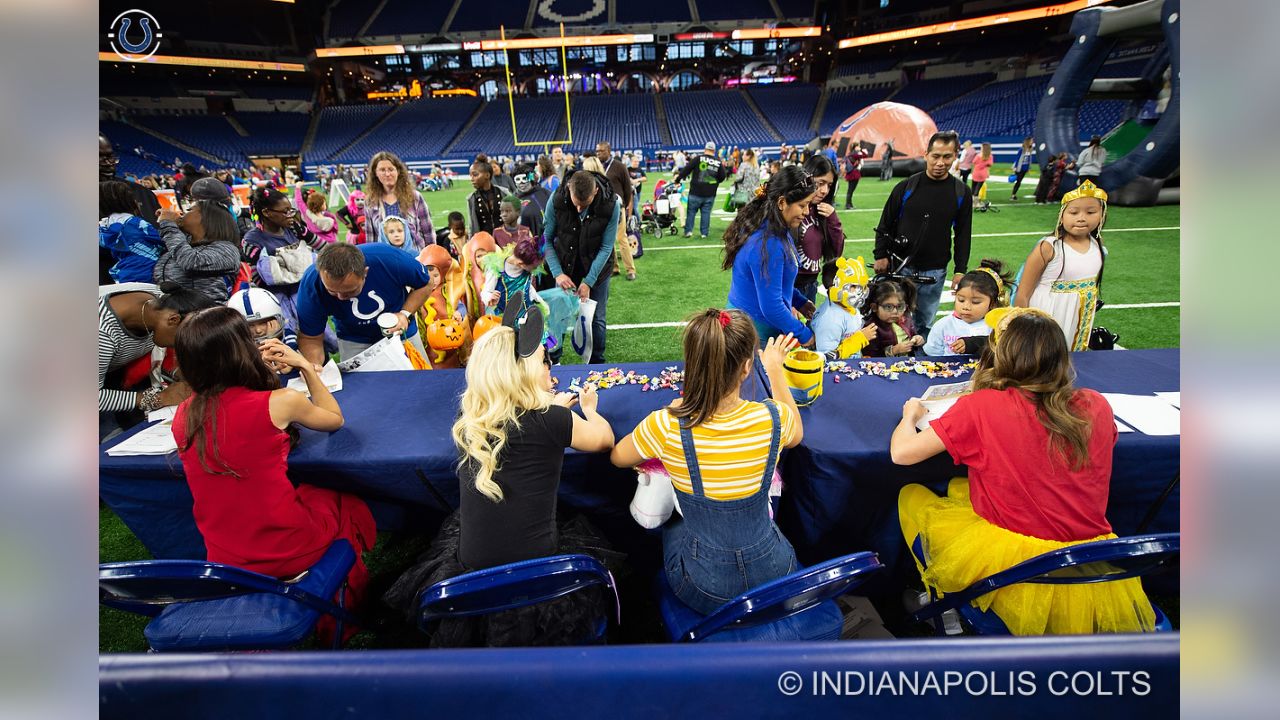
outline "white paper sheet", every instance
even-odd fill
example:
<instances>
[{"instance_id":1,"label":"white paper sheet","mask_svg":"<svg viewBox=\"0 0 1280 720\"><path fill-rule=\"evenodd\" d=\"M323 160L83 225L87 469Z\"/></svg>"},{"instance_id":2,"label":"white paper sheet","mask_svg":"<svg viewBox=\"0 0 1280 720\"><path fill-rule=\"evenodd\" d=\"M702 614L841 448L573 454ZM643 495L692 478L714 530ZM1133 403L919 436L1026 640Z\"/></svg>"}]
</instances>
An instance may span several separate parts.
<instances>
[{"instance_id":1,"label":"white paper sheet","mask_svg":"<svg viewBox=\"0 0 1280 720\"><path fill-rule=\"evenodd\" d=\"M961 397L972 392L972 381L947 383L930 386L920 400L928 412L916 424L916 428L921 431L927 429L931 421L941 416Z\"/></svg>"},{"instance_id":2,"label":"white paper sheet","mask_svg":"<svg viewBox=\"0 0 1280 720\"><path fill-rule=\"evenodd\" d=\"M1168 403L1165 399L1152 395L1136 395L1112 393L1102 393L1113 409L1114 415L1139 432L1152 436L1180 435L1180 410Z\"/></svg>"},{"instance_id":3,"label":"white paper sheet","mask_svg":"<svg viewBox=\"0 0 1280 720\"><path fill-rule=\"evenodd\" d=\"M172 433L172 424L165 422L161 422L150 426L116 446L106 450L107 454L111 456L120 456L163 455L177 451L177 445Z\"/></svg>"},{"instance_id":4,"label":"white paper sheet","mask_svg":"<svg viewBox=\"0 0 1280 720\"><path fill-rule=\"evenodd\" d=\"M1180 391L1174 391L1170 392L1159 392L1153 393L1158 397L1166 401L1171 405L1180 409L1181 406L1180 401Z\"/></svg>"},{"instance_id":5,"label":"white paper sheet","mask_svg":"<svg viewBox=\"0 0 1280 720\"><path fill-rule=\"evenodd\" d=\"M171 423L175 417L177 406L166 406L150 412L146 415L149 422L162 422Z\"/></svg>"},{"instance_id":6,"label":"white paper sheet","mask_svg":"<svg viewBox=\"0 0 1280 720\"><path fill-rule=\"evenodd\" d=\"M413 367L404 349L403 338L398 334L389 338L384 338L355 356L340 363L337 368L343 372L362 372L412 370Z\"/></svg>"},{"instance_id":7,"label":"white paper sheet","mask_svg":"<svg viewBox=\"0 0 1280 720\"><path fill-rule=\"evenodd\" d=\"M1119 433L1127 433L1134 432L1133 428L1132 428L1122 422L1116 418L1115 422L1116 428Z\"/></svg>"},{"instance_id":8,"label":"white paper sheet","mask_svg":"<svg viewBox=\"0 0 1280 720\"><path fill-rule=\"evenodd\" d=\"M339 392L343 386L342 375L337 365L330 359L323 367L320 373L320 379L331 393ZM310 397L310 393L307 388L305 378L301 376L292 379L288 382L287 387L302 392Z\"/></svg>"}]
</instances>

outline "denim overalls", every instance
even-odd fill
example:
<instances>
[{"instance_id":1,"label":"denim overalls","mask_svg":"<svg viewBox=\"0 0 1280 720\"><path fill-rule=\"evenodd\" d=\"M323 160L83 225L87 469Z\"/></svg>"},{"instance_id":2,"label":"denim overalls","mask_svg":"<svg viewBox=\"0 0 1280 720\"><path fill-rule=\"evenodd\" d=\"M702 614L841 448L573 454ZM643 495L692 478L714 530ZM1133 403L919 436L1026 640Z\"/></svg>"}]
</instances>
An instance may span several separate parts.
<instances>
[{"instance_id":1,"label":"denim overalls","mask_svg":"<svg viewBox=\"0 0 1280 720\"><path fill-rule=\"evenodd\" d=\"M772 422L769 454L759 490L750 497L725 501L705 497L691 430L681 427L681 440L693 490L692 495L681 493L679 498L680 514L664 525L663 534L666 579L677 598L700 614L709 614L726 602L749 589L793 572L798 567L794 550L768 515L769 491L780 442L779 412L773 400L765 400Z\"/></svg>"}]
</instances>

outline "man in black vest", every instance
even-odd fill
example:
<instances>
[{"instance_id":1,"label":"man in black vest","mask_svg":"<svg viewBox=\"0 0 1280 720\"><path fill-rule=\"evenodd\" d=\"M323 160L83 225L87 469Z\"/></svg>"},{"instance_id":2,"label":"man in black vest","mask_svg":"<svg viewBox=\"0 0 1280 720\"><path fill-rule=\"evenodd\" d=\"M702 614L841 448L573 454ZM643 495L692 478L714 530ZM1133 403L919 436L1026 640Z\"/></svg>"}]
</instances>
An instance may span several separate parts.
<instances>
[{"instance_id":1,"label":"man in black vest","mask_svg":"<svg viewBox=\"0 0 1280 720\"><path fill-rule=\"evenodd\" d=\"M592 328L593 348L588 363L604 363L607 299L614 261L613 252L621 215L621 203L605 177L586 171L579 171L568 176L552 197L544 218L543 235L548 240L545 250L547 267L559 287L569 292L576 292L580 299L593 299L597 304Z\"/></svg>"}]
</instances>

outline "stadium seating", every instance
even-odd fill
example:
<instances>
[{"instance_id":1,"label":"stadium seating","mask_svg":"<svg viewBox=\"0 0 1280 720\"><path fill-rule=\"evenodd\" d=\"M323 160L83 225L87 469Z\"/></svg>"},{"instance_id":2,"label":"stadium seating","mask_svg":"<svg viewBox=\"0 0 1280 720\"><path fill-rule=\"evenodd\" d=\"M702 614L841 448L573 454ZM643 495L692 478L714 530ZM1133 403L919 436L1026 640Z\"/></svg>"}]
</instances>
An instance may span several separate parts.
<instances>
[{"instance_id":1,"label":"stadium seating","mask_svg":"<svg viewBox=\"0 0 1280 720\"><path fill-rule=\"evenodd\" d=\"M641 148L656 148L661 145L656 114L656 107L653 94L630 94L624 95L590 96L573 96L571 102L574 142L571 149L576 152L591 152L598 141L608 141L613 148L620 151Z\"/></svg>"},{"instance_id":2,"label":"stadium seating","mask_svg":"<svg viewBox=\"0 0 1280 720\"><path fill-rule=\"evenodd\" d=\"M1123 119L1127 101L1117 100L1102 100L1098 101L1087 101L1082 104L1078 120L1080 135L1104 135L1118 125Z\"/></svg>"},{"instance_id":3,"label":"stadium seating","mask_svg":"<svg viewBox=\"0 0 1280 720\"><path fill-rule=\"evenodd\" d=\"M871 74L890 70L897 66L901 59L892 57L878 60L862 61L839 65L832 75L833 79L857 75Z\"/></svg>"},{"instance_id":4,"label":"stadium seating","mask_svg":"<svg viewBox=\"0 0 1280 720\"><path fill-rule=\"evenodd\" d=\"M131 172L139 176L155 173L171 173L170 169L140 157L133 151L139 146L154 154L167 164L176 160L180 163L190 162L197 167L217 165L210 161L192 154L182 149L160 140L128 124L109 120L100 120L99 129L112 143L116 153L121 161L117 173L123 176Z\"/></svg>"},{"instance_id":5,"label":"stadium seating","mask_svg":"<svg viewBox=\"0 0 1280 720\"><path fill-rule=\"evenodd\" d=\"M837 125L856 112L867 106L883 100L892 92L892 87L882 87L878 88L858 88L835 90L830 93L818 130L819 134L828 135L835 129Z\"/></svg>"},{"instance_id":6,"label":"stadium seating","mask_svg":"<svg viewBox=\"0 0 1280 720\"><path fill-rule=\"evenodd\" d=\"M492 154L512 154L530 150L518 150L513 143L510 111L506 99L498 99L486 105L474 125L452 148L450 156L469 157L481 152ZM517 127L522 142L561 139L558 135L564 114L563 97L542 97L538 98L519 98L515 100L515 108Z\"/></svg>"},{"instance_id":7,"label":"stadium seating","mask_svg":"<svg viewBox=\"0 0 1280 720\"><path fill-rule=\"evenodd\" d=\"M896 95L892 98L893 102L911 105L929 112L945 103L968 93L993 80L995 76L989 73L919 80L908 84Z\"/></svg>"},{"instance_id":8,"label":"stadium seating","mask_svg":"<svg viewBox=\"0 0 1280 720\"><path fill-rule=\"evenodd\" d=\"M672 3L618 2L616 6L616 19L619 24L630 23L687 22L692 19L687 3L680 2Z\"/></svg>"},{"instance_id":9,"label":"stadium seating","mask_svg":"<svg viewBox=\"0 0 1280 720\"><path fill-rule=\"evenodd\" d=\"M812 138L814 134L809 127L820 92L816 85L801 85L776 85L754 86L748 88L749 93L761 111L787 143L806 142Z\"/></svg>"},{"instance_id":10,"label":"stadium seating","mask_svg":"<svg viewBox=\"0 0 1280 720\"><path fill-rule=\"evenodd\" d=\"M679 92L664 95L663 101L674 145L689 147L702 145L708 141L713 141L718 145L735 145L739 146L772 144L776 142L760 122L743 97L735 91L708 90Z\"/></svg>"},{"instance_id":11,"label":"stadium seating","mask_svg":"<svg viewBox=\"0 0 1280 720\"><path fill-rule=\"evenodd\" d=\"M1045 75L990 84L957 100L932 109L931 114L939 129L956 130L964 139L999 135L1029 135L1033 131L1038 103L1052 76Z\"/></svg>"},{"instance_id":12,"label":"stadium seating","mask_svg":"<svg viewBox=\"0 0 1280 720\"><path fill-rule=\"evenodd\" d=\"M242 139L223 116L197 115L174 116L160 115L138 116L134 121L139 125L155 130L168 136L174 138L232 164L245 164L246 160Z\"/></svg>"},{"instance_id":13,"label":"stadium seating","mask_svg":"<svg viewBox=\"0 0 1280 720\"><path fill-rule=\"evenodd\" d=\"M366 35L395 35L439 32L452 6L452 2L422 2L418 0L388 0L369 27ZM527 1L518 12L519 23L514 23L510 18L518 17L508 12L513 5L513 0L489 0L479 3L471 3L464 3L451 26L451 31L491 29L498 23L505 21L509 28L514 24L521 26L528 9ZM364 15L358 19L350 21L356 26L350 30L352 35L367 18L375 4L356 0L348 0L344 5L354 5L361 8L360 12L351 11L352 15ZM483 27L465 27L475 22L484 23ZM467 5L475 5L476 12L467 12ZM330 35L338 35L332 29Z\"/></svg>"},{"instance_id":14,"label":"stadium seating","mask_svg":"<svg viewBox=\"0 0 1280 720\"><path fill-rule=\"evenodd\" d=\"M233 117L250 133L248 137L240 138L240 143L246 155L295 155L299 153L310 121L310 115L303 113L269 112L240 112Z\"/></svg>"},{"instance_id":15,"label":"stadium seating","mask_svg":"<svg viewBox=\"0 0 1280 720\"><path fill-rule=\"evenodd\" d=\"M404 160L421 160L438 158L444 149L474 112L481 101L474 98L438 98L412 101L399 106L385 122L352 146L329 160L345 163L366 163L374 153L384 150L392 150Z\"/></svg>"},{"instance_id":16,"label":"stadium seating","mask_svg":"<svg viewBox=\"0 0 1280 720\"><path fill-rule=\"evenodd\" d=\"M392 110L391 106L384 104L367 104L365 105L337 106L327 107L322 110L316 136L312 147L307 154L307 159L311 161L325 161L365 131L382 117Z\"/></svg>"}]
</instances>

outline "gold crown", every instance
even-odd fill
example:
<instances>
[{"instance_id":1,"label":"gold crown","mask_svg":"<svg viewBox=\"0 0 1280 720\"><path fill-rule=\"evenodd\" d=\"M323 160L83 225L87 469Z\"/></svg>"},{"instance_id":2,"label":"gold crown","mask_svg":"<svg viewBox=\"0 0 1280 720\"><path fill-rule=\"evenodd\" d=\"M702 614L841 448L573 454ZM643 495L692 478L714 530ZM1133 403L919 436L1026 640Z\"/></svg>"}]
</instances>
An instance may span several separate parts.
<instances>
[{"instance_id":1,"label":"gold crown","mask_svg":"<svg viewBox=\"0 0 1280 720\"><path fill-rule=\"evenodd\" d=\"M998 344L1000 337L1013 319L1022 315L1036 315L1052 319L1052 315L1042 309L1033 307L1001 307L990 310L985 317L985 323L993 329L990 336L992 345Z\"/></svg>"},{"instance_id":2,"label":"gold crown","mask_svg":"<svg viewBox=\"0 0 1280 720\"><path fill-rule=\"evenodd\" d=\"M1108 198L1106 191L1094 185L1092 181L1086 180L1075 189L1065 194L1062 199L1061 204L1064 206L1074 200L1084 197L1096 198L1105 204Z\"/></svg>"}]
</instances>

